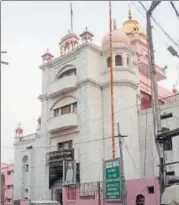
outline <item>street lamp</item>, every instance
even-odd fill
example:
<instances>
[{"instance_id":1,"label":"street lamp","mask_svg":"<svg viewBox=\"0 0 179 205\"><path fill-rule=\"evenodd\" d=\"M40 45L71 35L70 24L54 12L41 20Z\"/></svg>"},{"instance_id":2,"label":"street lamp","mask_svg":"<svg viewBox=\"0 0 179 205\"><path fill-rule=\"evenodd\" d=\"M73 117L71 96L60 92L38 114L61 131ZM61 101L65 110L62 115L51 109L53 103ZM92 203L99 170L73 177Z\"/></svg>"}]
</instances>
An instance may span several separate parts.
<instances>
[{"instance_id":1,"label":"street lamp","mask_svg":"<svg viewBox=\"0 0 179 205\"><path fill-rule=\"evenodd\" d=\"M8 65L10 63L3 61L1 61L1 64ZM7 53L7 51L1 51L1 54Z\"/></svg>"},{"instance_id":2,"label":"street lamp","mask_svg":"<svg viewBox=\"0 0 179 205\"><path fill-rule=\"evenodd\" d=\"M178 58L179 58L179 55L177 51L171 46L170 46L167 48L170 53L174 56Z\"/></svg>"}]
</instances>

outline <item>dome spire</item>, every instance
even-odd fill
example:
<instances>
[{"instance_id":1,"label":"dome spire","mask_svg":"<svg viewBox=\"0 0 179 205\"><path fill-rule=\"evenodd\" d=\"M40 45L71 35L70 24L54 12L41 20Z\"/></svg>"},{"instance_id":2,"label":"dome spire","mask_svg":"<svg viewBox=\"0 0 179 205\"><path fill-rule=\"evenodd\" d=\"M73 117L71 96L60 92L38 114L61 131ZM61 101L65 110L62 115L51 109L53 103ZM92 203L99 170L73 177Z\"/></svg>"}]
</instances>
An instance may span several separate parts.
<instances>
[{"instance_id":1,"label":"dome spire","mask_svg":"<svg viewBox=\"0 0 179 205\"><path fill-rule=\"evenodd\" d=\"M132 16L131 7L129 3L128 14L128 19L131 20L132 18Z\"/></svg>"},{"instance_id":2,"label":"dome spire","mask_svg":"<svg viewBox=\"0 0 179 205\"><path fill-rule=\"evenodd\" d=\"M116 30L117 28L116 20L114 18L113 25L113 29Z\"/></svg>"}]
</instances>

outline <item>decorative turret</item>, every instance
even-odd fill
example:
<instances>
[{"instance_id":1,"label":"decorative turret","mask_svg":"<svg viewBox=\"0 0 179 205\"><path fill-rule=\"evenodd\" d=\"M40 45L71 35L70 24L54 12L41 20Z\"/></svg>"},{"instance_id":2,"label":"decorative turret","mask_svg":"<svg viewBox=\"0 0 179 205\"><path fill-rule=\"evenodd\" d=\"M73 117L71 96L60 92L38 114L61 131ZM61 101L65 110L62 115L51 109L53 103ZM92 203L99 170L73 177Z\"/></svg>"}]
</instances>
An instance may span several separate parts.
<instances>
[{"instance_id":1,"label":"decorative turret","mask_svg":"<svg viewBox=\"0 0 179 205\"><path fill-rule=\"evenodd\" d=\"M178 91L176 87L174 85L172 91L174 94L178 94Z\"/></svg>"},{"instance_id":2,"label":"decorative turret","mask_svg":"<svg viewBox=\"0 0 179 205\"><path fill-rule=\"evenodd\" d=\"M14 137L21 139L23 135L23 131L24 131L21 127L19 122L19 126L16 128L15 132L16 136Z\"/></svg>"},{"instance_id":3,"label":"decorative turret","mask_svg":"<svg viewBox=\"0 0 179 205\"><path fill-rule=\"evenodd\" d=\"M61 55L67 54L67 53L71 51L75 48L76 48L78 44L79 38L76 34L69 31L68 30L68 34L62 38L61 42L59 43L60 47Z\"/></svg>"},{"instance_id":4,"label":"decorative turret","mask_svg":"<svg viewBox=\"0 0 179 205\"><path fill-rule=\"evenodd\" d=\"M133 19L132 18L132 13L130 8L129 7L128 14L128 20L126 20L123 24L123 28L124 32L128 35L133 34L138 34L142 36L145 36L145 32L144 31L140 25L139 22Z\"/></svg>"},{"instance_id":5,"label":"decorative turret","mask_svg":"<svg viewBox=\"0 0 179 205\"><path fill-rule=\"evenodd\" d=\"M80 33L80 36L83 43L84 41L87 42L91 42L94 35L90 32L89 33L87 26L85 30L81 35Z\"/></svg>"},{"instance_id":6,"label":"decorative turret","mask_svg":"<svg viewBox=\"0 0 179 205\"><path fill-rule=\"evenodd\" d=\"M47 51L41 56L43 61L43 63L50 62L53 58L54 57L49 51L49 49L47 49Z\"/></svg>"},{"instance_id":7,"label":"decorative turret","mask_svg":"<svg viewBox=\"0 0 179 205\"><path fill-rule=\"evenodd\" d=\"M72 29L68 30L68 34L62 38L59 44L60 48L60 51L61 55L67 54L67 53L71 51L78 46L79 37L73 32L73 15L72 2L70 5L70 18L71 16L70 20L71 28Z\"/></svg>"}]
</instances>

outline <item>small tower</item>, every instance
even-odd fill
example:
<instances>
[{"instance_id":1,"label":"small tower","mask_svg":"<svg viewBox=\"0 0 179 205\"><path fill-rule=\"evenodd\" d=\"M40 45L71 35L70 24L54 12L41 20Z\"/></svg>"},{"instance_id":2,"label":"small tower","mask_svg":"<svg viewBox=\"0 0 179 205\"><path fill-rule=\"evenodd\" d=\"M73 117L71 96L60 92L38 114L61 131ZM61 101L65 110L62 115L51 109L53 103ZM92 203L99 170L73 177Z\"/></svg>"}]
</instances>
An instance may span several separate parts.
<instances>
[{"instance_id":1,"label":"small tower","mask_svg":"<svg viewBox=\"0 0 179 205\"><path fill-rule=\"evenodd\" d=\"M24 131L21 127L19 122L19 126L16 128L15 133L15 138L20 141L21 141L21 140L23 136L23 131Z\"/></svg>"},{"instance_id":2,"label":"small tower","mask_svg":"<svg viewBox=\"0 0 179 205\"><path fill-rule=\"evenodd\" d=\"M59 44L60 48L60 51L61 55L67 54L68 53L74 49L78 46L78 42L79 38L73 31L73 12L72 3L70 3L70 25L71 29L69 31L68 29L68 34L64 36L61 40Z\"/></svg>"},{"instance_id":3,"label":"small tower","mask_svg":"<svg viewBox=\"0 0 179 205\"><path fill-rule=\"evenodd\" d=\"M68 30L68 34L62 38L61 42L59 43L61 55L67 54L67 53L71 51L78 46L78 42L79 38L76 34L69 31Z\"/></svg>"},{"instance_id":4,"label":"small tower","mask_svg":"<svg viewBox=\"0 0 179 205\"><path fill-rule=\"evenodd\" d=\"M175 85L174 84L172 91L174 95L178 94L178 91Z\"/></svg>"},{"instance_id":5,"label":"small tower","mask_svg":"<svg viewBox=\"0 0 179 205\"><path fill-rule=\"evenodd\" d=\"M43 63L45 63L50 62L53 58L54 57L49 51L49 49L47 49L45 53L41 56L43 61Z\"/></svg>"},{"instance_id":6,"label":"small tower","mask_svg":"<svg viewBox=\"0 0 179 205\"><path fill-rule=\"evenodd\" d=\"M80 33L80 36L83 43L84 41L87 42L91 42L94 35L90 32L89 33L87 26L85 30L81 35Z\"/></svg>"}]
</instances>

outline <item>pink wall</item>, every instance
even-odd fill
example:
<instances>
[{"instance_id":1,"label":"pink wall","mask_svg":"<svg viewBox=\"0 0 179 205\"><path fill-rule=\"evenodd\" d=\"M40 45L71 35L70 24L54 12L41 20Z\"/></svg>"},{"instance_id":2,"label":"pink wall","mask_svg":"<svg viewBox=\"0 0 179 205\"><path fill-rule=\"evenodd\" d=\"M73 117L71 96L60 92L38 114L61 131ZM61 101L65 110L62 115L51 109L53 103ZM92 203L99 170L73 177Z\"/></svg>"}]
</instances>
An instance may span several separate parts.
<instances>
[{"instance_id":1,"label":"pink wall","mask_svg":"<svg viewBox=\"0 0 179 205\"><path fill-rule=\"evenodd\" d=\"M3 163L2 165L1 163L1 172L4 176L5 178L5 183L1 185L3 186L1 191L3 191L2 195L3 195L2 203L3 202L4 204L2 205L9 205L13 204L13 179L14 169L14 165L12 164L7 164Z\"/></svg>"},{"instance_id":2,"label":"pink wall","mask_svg":"<svg viewBox=\"0 0 179 205\"><path fill-rule=\"evenodd\" d=\"M127 197L127 205L135 205L135 201L136 195L141 194L143 194L145 197L145 205L159 205L159 187L158 180L155 178L147 178L149 179L144 179L128 180L127 183L127 188L128 192ZM101 195L101 199L100 201L98 196L95 197L95 199L80 199L80 190L79 188L74 191L66 188L64 188L63 193L63 201L64 205L92 205L90 204L97 205L110 205L114 204L121 205L121 203L119 202L107 202L104 200L103 199L103 194L99 194ZM154 189L155 193L148 193L148 186L154 186ZM70 191L74 193L69 193ZM69 196L70 194L70 198ZM72 197L73 195L73 199Z\"/></svg>"}]
</instances>

